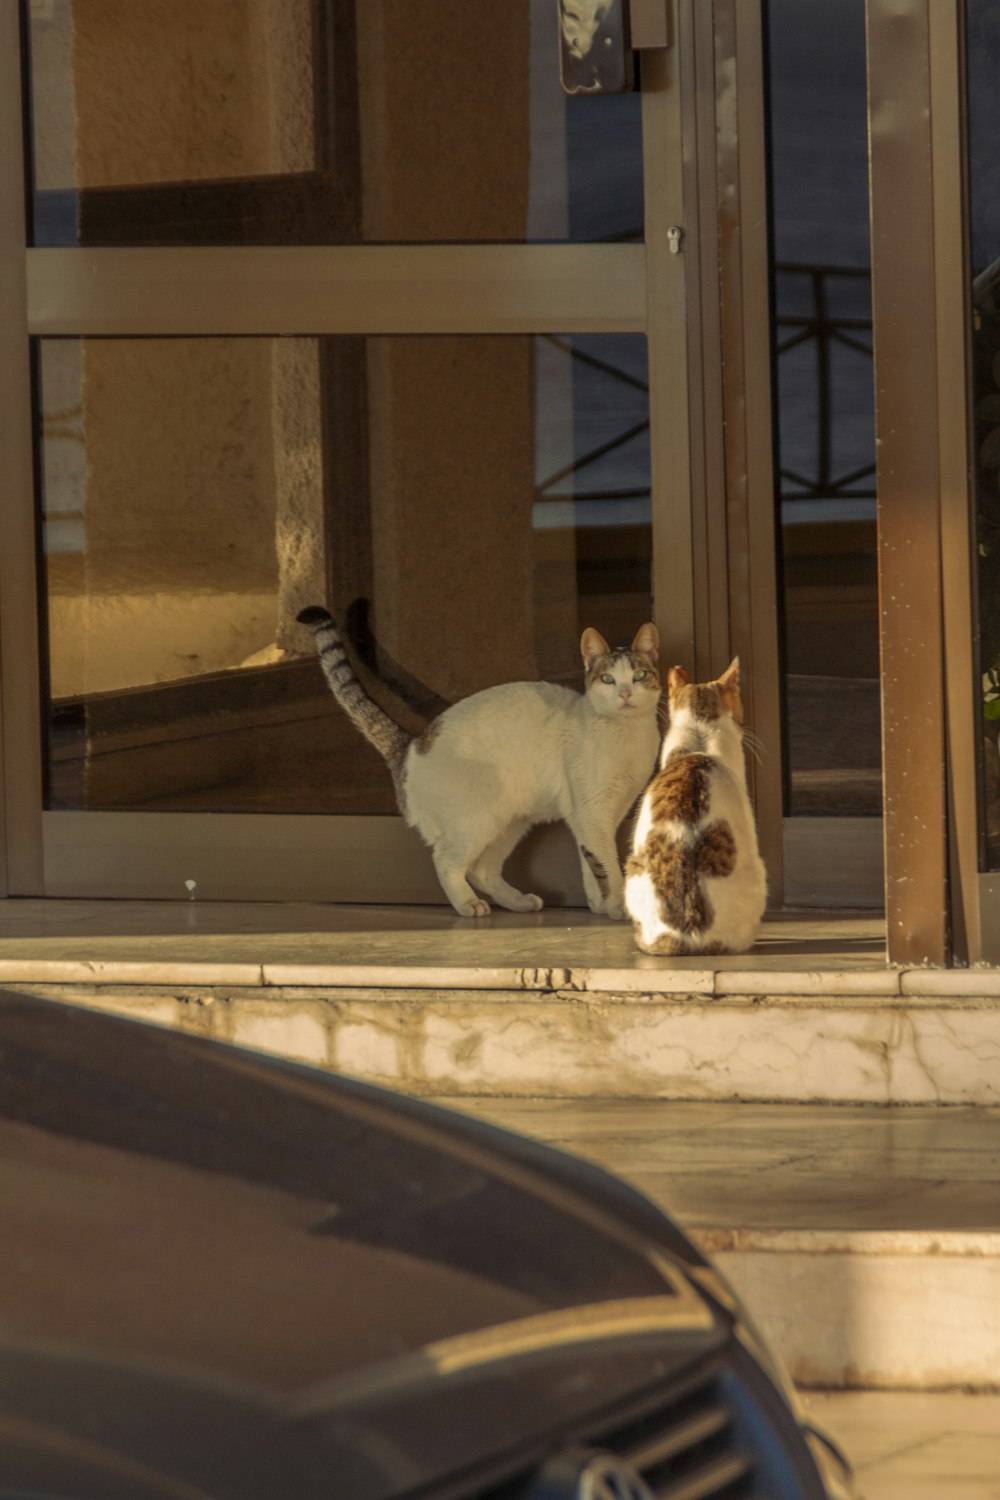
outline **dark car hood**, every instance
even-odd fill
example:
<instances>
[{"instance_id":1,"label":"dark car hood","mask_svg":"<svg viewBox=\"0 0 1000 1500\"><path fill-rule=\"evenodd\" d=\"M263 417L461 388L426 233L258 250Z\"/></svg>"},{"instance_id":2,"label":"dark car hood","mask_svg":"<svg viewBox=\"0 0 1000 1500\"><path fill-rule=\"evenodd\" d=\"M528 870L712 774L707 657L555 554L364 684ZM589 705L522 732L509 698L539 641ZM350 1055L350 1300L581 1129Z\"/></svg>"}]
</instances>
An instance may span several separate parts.
<instances>
[{"instance_id":1,"label":"dark car hood","mask_svg":"<svg viewBox=\"0 0 1000 1500\"><path fill-rule=\"evenodd\" d=\"M727 1333L661 1248L552 1173L539 1171L463 1121L301 1068L77 1008L2 995L0 1030L0 1483L22 1489L43 1460L69 1467L34 1483L84 1500L84 1474L94 1470L94 1496L178 1494L383 1497L403 1493L504 1452L512 1434L547 1437L698 1360Z\"/></svg>"}]
</instances>

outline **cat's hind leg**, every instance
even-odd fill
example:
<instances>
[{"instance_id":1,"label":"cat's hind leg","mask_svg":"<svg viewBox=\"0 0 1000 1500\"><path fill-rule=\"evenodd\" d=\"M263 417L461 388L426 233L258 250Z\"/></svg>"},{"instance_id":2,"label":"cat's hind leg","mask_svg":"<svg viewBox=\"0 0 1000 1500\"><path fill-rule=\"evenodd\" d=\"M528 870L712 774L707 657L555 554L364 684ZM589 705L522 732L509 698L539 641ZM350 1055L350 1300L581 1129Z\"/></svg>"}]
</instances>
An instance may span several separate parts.
<instances>
[{"instance_id":1,"label":"cat's hind leg","mask_svg":"<svg viewBox=\"0 0 1000 1500\"><path fill-rule=\"evenodd\" d=\"M456 912L462 917L486 917L492 912L489 902L477 895L468 882L467 875L471 861L471 855L467 846L442 840L433 845L431 852L434 864L441 886Z\"/></svg>"},{"instance_id":2,"label":"cat's hind leg","mask_svg":"<svg viewBox=\"0 0 1000 1500\"><path fill-rule=\"evenodd\" d=\"M542 899L534 893L523 893L504 879L502 872L504 863L531 824L529 820L515 820L488 845L478 857L469 872L470 877L477 887L506 909L517 912L538 911L543 905Z\"/></svg>"}]
</instances>

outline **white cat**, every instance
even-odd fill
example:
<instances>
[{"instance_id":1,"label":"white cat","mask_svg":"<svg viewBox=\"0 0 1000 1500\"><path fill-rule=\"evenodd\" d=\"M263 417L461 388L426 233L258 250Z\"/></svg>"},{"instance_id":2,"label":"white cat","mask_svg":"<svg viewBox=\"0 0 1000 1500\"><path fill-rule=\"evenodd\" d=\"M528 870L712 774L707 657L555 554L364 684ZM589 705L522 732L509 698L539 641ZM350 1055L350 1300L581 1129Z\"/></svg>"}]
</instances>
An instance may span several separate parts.
<instances>
[{"instance_id":1,"label":"white cat","mask_svg":"<svg viewBox=\"0 0 1000 1500\"><path fill-rule=\"evenodd\" d=\"M407 734L368 696L350 664L335 623L327 610L313 605L297 617L314 630L321 663L335 698L388 763L402 816L427 841L444 892L460 916L483 917L491 911L487 896L512 911L536 911L544 904L537 895L516 890L501 874L506 858L533 824L566 820L579 846L584 884L590 909L617 918L624 917L622 875L615 842L616 829L644 786L655 764L658 741L658 635L653 623L642 625L629 649L611 650L597 630L587 629L580 640L586 680L583 694L545 682L516 682L485 689L448 708L416 739Z\"/></svg>"},{"instance_id":2,"label":"white cat","mask_svg":"<svg viewBox=\"0 0 1000 1500\"><path fill-rule=\"evenodd\" d=\"M585 58L591 50L598 31L616 4L616 0L560 0L559 11L563 39L572 57L579 59Z\"/></svg>"},{"instance_id":3,"label":"white cat","mask_svg":"<svg viewBox=\"0 0 1000 1500\"><path fill-rule=\"evenodd\" d=\"M645 791L634 831L631 856L626 863L625 901L640 949L653 954L740 952L750 948L758 932L766 901L766 872L759 854L755 824L747 789L744 758L739 658L714 683L694 684L683 668L673 667L668 676L670 724L662 745L658 770Z\"/></svg>"}]
</instances>

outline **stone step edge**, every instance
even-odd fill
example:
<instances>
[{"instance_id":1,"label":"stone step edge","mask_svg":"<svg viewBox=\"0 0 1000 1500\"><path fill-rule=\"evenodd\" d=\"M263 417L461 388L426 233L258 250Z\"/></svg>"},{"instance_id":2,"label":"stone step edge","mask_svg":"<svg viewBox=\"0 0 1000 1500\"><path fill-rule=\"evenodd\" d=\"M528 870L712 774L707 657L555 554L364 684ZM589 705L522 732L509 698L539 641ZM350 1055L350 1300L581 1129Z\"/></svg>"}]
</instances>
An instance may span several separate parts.
<instances>
[{"instance_id":1,"label":"stone step edge","mask_svg":"<svg viewBox=\"0 0 1000 1500\"><path fill-rule=\"evenodd\" d=\"M786 969L762 970L675 968L650 969L487 967L480 968L302 964L160 959L138 960L0 958L0 984L95 984L125 986L227 986L269 990L384 991L397 998L409 992L422 999L429 990L441 996L486 992L536 993L570 998L589 995L636 1000L736 998L861 1000L890 1002L898 999L976 1003L1000 1001L1000 969Z\"/></svg>"},{"instance_id":2,"label":"stone step edge","mask_svg":"<svg viewBox=\"0 0 1000 1500\"><path fill-rule=\"evenodd\" d=\"M100 985L93 983L46 985L18 982L15 990L95 1007L344 1073L418 1095L588 1098L597 1094L608 1097L767 1103L993 1105L1000 1103L1000 1008L993 1001L805 997L768 1002L748 997L646 997L489 992L369 991L298 988Z\"/></svg>"},{"instance_id":3,"label":"stone step edge","mask_svg":"<svg viewBox=\"0 0 1000 1500\"><path fill-rule=\"evenodd\" d=\"M900 1231L691 1230L690 1234L727 1279L796 1384L805 1388L998 1391L1000 1382L1000 1233Z\"/></svg>"}]
</instances>

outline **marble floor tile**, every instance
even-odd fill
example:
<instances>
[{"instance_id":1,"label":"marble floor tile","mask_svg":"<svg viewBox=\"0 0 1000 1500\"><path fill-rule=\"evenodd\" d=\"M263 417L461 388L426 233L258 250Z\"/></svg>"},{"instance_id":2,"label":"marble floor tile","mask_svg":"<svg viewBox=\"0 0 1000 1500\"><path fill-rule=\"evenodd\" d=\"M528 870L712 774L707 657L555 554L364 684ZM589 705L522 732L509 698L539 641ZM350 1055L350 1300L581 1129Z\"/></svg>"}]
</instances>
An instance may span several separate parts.
<instances>
[{"instance_id":1,"label":"marble floor tile","mask_svg":"<svg viewBox=\"0 0 1000 1500\"><path fill-rule=\"evenodd\" d=\"M866 1500L1000 1500L1000 1396L859 1391L804 1394L805 1408L839 1441L854 1466Z\"/></svg>"},{"instance_id":2,"label":"marble floor tile","mask_svg":"<svg viewBox=\"0 0 1000 1500\"><path fill-rule=\"evenodd\" d=\"M942 1109L739 1104L722 1105L652 1100L553 1100L466 1098L441 1101L593 1160L627 1178L691 1227L800 1228L869 1231L1000 1231L1000 1107Z\"/></svg>"}]
</instances>

